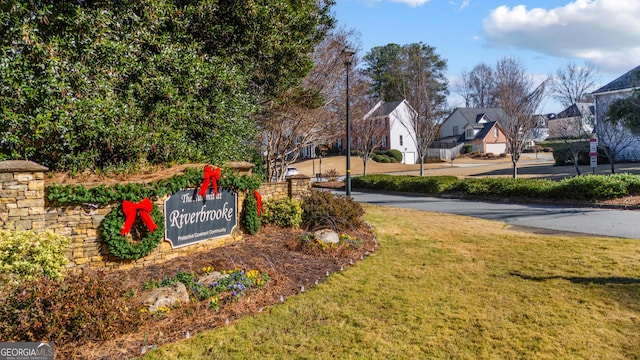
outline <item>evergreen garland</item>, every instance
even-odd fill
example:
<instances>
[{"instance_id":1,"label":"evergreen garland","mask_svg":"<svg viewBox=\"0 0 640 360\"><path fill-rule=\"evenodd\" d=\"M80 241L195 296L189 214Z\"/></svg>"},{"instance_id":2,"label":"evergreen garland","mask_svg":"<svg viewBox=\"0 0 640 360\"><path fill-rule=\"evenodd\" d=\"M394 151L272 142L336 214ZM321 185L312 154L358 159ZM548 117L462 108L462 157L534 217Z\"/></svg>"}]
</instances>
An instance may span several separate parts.
<instances>
[{"instance_id":1,"label":"evergreen garland","mask_svg":"<svg viewBox=\"0 0 640 360\"><path fill-rule=\"evenodd\" d=\"M63 185L53 184L46 189L49 202L53 204L64 205L95 204L104 205L125 200L138 201L146 197L153 198L160 198L188 188L198 188L202 181L202 169L194 168L186 168L183 174L174 175L173 177L149 183L132 183L109 185L101 185L88 188L81 185ZM127 237L119 235L125 218L120 207L115 207L105 218L100 226L102 235L112 254L123 259L134 260L145 256L155 249L164 237L164 218L161 211L154 205L151 216L158 227L154 232L147 235L136 245L132 244ZM253 201L252 205L245 205L245 218L243 222L251 235L257 233L261 225L257 216L256 201L251 192L259 188L261 181L257 175L239 175L227 169L223 169L223 175L218 184L220 188L226 188L236 192L245 192Z\"/></svg>"},{"instance_id":2,"label":"evergreen garland","mask_svg":"<svg viewBox=\"0 0 640 360\"><path fill-rule=\"evenodd\" d=\"M63 185L53 184L47 188L47 198L52 203L61 205L94 204L107 204L120 201L141 199L146 197L153 198L163 197L184 189L199 187L202 181L202 169L192 168L186 168L184 174L179 174L167 179L152 182L147 184L143 183L133 183L109 185L101 185L89 188L79 185ZM251 191L259 188L261 183L260 178L255 175L238 175L224 168L223 175L218 184L222 188L226 188L238 192Z\"/></svg>"}]
</instances>

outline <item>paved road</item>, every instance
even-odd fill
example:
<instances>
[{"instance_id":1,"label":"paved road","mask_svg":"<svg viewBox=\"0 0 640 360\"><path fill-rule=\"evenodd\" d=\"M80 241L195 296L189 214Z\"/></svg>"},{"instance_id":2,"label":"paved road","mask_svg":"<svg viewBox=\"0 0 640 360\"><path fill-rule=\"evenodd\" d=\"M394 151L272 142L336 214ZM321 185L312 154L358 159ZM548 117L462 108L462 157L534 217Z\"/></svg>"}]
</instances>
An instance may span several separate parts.
<instances>
[{"instance_id":1,"label":"paved road","mask_svg":"<svg viewBox=\"0 0 640 360\"><path fill-rule=\"evenodd\" d=\"M381 194L358 192L352 192L352 197L359 202L380 205L463 215L505 222L511 225L565 232L572 232L626 238L640 239L640 211L596 209L564 206L530 205L503 203L480 202L395 194Z\"/></svg>"}]
</instances>

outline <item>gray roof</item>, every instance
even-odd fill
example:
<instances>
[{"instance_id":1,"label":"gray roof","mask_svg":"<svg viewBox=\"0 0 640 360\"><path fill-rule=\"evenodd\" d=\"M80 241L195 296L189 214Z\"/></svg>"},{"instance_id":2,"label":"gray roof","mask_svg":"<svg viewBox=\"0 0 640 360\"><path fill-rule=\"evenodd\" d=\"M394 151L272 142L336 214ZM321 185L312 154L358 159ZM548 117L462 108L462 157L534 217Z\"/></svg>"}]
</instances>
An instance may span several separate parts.
<instances>
[{"instance_id":1,"label":"gray roof","mask_svg":"<svg viewBox=\"0 0 640 360\"><path fill-rule=\"evenodd\" d=\"M574 117L593 116L595 113L595 107L593 103L575 103L556 115L555 119L569 118ZM549 120L554 121L553 118Z\"/></svg>"},{"instance_id":2,"label":"gray roof","mask_svg":"<svg viewBox=\"0 0 640 360\"><path fill-rule=\"evenodd\" d=\"M486 137L494 126L496 126L496 123L498 122L493 121L492 122L484 123L483 129L476 134L475 139L482 139Z\"/></svg>"},{"instance_id":3,"label":"gray roof","mask_svg":"<svg viewBox=\"0 0 640 360\"><path fill-rule=\"evenodd\" d=\"M456 110L470 125L476 125L483 115L490 121L499 121L507 116L503 109L499 108L457 108L454 112L455 114Z\"/></svg>"},{"instance_id":4,"label":"gray roof","mask_svg":"<svg viewBox=\"0 0 640 360\"><path fill-rule=\"evenodd\" d=\"M381 104L374 112L369 115L371 117L378 117L387 116L397 108L404 100L405 99L401 100L400 100L392 102L381 102Z\"/></svg>"},{"instance_id":5,"label":"gray roof","mask_svg":"<svg viewBox=\"0 0 640 360\"><path fill-rule=\"evenodd\" d=\"M640 66L638 66L607 84L592 93L594 94L603 93L613 91L626 89L630 89L640 85L640 70Z\"/></svg>"}]
</instances>

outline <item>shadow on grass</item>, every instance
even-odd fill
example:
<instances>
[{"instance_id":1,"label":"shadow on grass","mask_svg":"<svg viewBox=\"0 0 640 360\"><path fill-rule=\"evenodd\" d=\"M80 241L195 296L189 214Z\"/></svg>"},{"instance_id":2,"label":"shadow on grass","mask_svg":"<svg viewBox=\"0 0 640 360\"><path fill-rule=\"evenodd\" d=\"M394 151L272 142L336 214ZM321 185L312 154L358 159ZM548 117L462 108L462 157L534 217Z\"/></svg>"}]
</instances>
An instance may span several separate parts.
<instances>
[{"instance_id":1,"label":"shadow on grass","mask_svg":"<svg viewBox=\"0 0 640 360\"><path fill-rule=\"evenodd\" d=\"M533 276L522 274L515 272L511 272L510 275L519 277L525 280L528 280L540 282L557 279L566 280L576 284L588 284L611 285L625 285L640 284L640 279L635 278L623 277L578 277L556 276Z\"/></svg>"}]
</instances>

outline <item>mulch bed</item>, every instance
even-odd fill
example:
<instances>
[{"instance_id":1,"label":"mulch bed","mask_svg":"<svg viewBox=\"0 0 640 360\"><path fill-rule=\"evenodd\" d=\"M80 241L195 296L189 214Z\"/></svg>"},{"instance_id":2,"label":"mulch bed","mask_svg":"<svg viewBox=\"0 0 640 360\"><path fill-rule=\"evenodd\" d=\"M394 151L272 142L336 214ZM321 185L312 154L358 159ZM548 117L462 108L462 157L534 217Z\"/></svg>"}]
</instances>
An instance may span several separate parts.
<instances>
[{"instance_id":1,"label":"mulch bed","mask_svg":"<svg viewBox=\"0 0 640 360\"><path fill-rule=\"evenodd\" d=\"M194 302L182 306L159 318L148 319L135 333L129 333L103 342L56 345L56 354L58 359L128 359L141 355L143 347L151 345L155 347L185 339L187 330L191 336L201 331L214 329L248 315L259 313L271 305L279 303L284 298L299 294L303 288L308 289L313 287L317 281L322 282L329 274L351 266L378 247L372 229L365 227L349 234L363 240L363 246L355 249L336 248L325 251L300 246L300 238L305 233L301 230L283 229L264 225L258 235L245 237L242 241L196 255L172 260L161 264L143 268L115 271L111 275L123 279L125 286L136 288L137 298L141 294L144 284L150 280L175 275L178 271L197 272L205 266L212 266L216 269L239 269L248 270L255 269L269 274L270 280L265 288L253 291L235 302L223 306L217 311L208 308L208 301ZM133 304L138 309L141 305Z\"/></svg>"}]
</instances>

